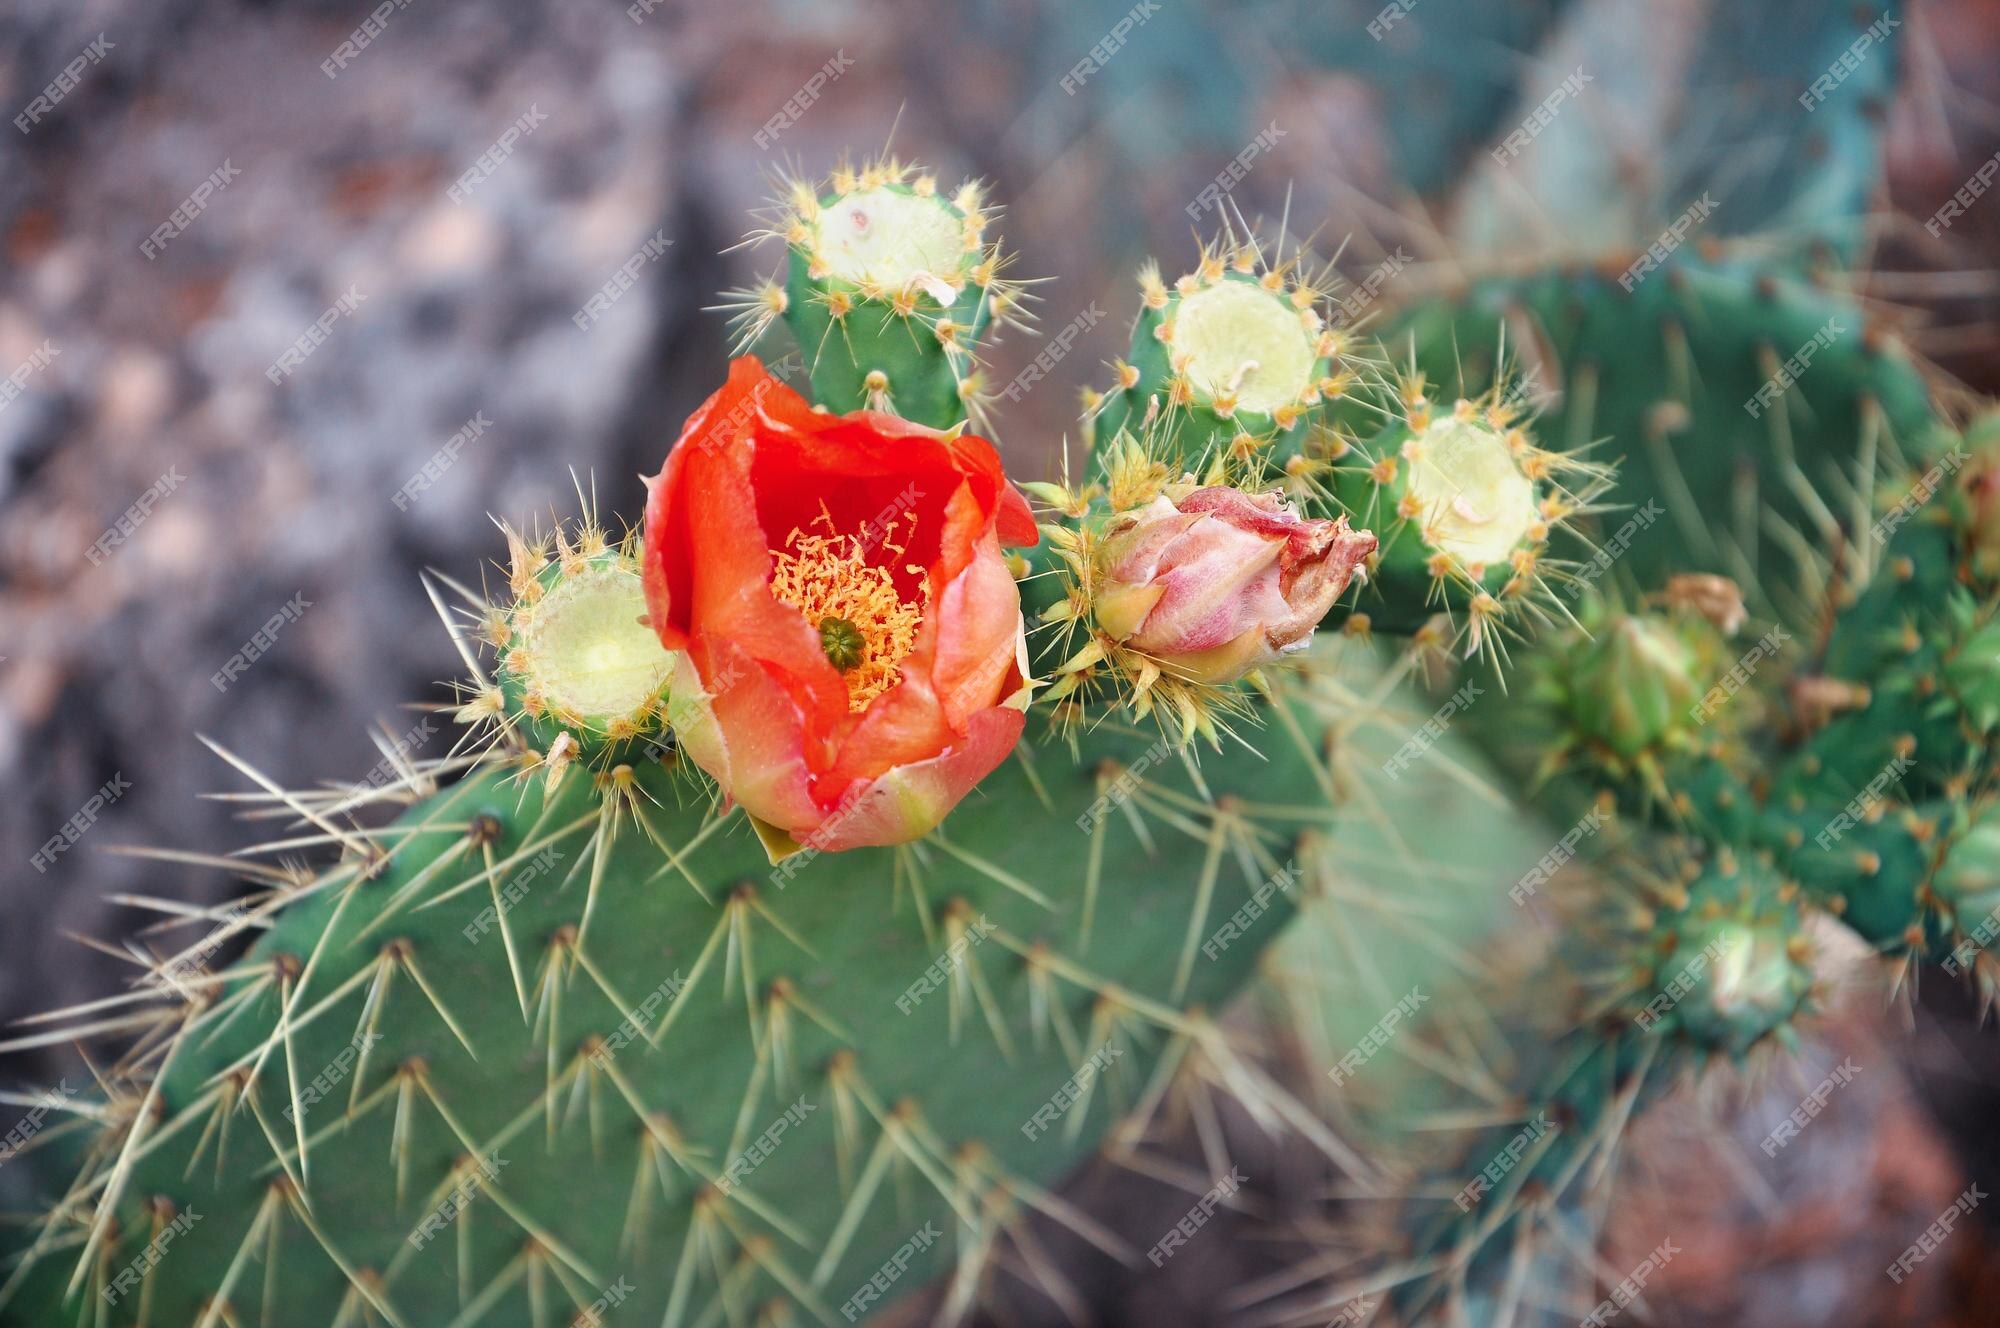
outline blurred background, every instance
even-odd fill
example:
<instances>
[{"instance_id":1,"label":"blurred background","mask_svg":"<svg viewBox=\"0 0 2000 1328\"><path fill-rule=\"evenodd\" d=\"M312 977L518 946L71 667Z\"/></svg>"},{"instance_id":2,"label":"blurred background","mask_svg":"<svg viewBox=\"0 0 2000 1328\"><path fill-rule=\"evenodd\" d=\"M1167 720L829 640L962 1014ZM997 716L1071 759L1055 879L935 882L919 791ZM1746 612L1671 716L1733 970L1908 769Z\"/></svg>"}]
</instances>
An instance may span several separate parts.
<instances>
[{"instance_id":1,"label":"blurred background","mask_svg":"<svg viewBox=\"0 0 2000 1328\"><path fill-rule=\"evenodd\" d=\"M204 791L245 786L196 736L207 734L283 785L357 775L395 749L437 755L452 735L420 708L459 667L418 579L425 566L474 583L500 543L490 521L576 511L578 482L630 519L683 416L721 380L728 343L719 295L768 271L777 255L735 247L777 179L889 147L957 177L989 179L1020 274L1037 278L1039 330L995 349L990 385L1002 389L1067 328L1061 363L1001 402L999 436L1015 474L1044 472L1075 434L1077 395L1125 345L1139 261L1185 262L1224 213L1280 221L1366 291L1357 322L1495 267L1554 262L1624 265L1705 189L1721 200L1701 244L1745 244L1828 214L1824 260L1944 374L1989 395L2000 388L2000 204L1972 209L1940 239L1922 225L2000 143L2000 3L1946 0L1888 10L1894 55L1858 64L1837 116L1798 109L1827 54L1809 40L1824 3L1675 0L1009 0L577 0L531 3L12 0L0 25L0 381L0 1021L114 990L136 914L110 902L121 891L213 903L232 889L225 874L117 856L125 843L224 853L252 835ZM1995 1243L1967 1240L1914 1304L1849 1300L1840 1268L1878 1218L1902 1231L1994 1161L2000 1061L1965 996L1949 989L1884 1014L1864 1054L1886 1067L1814 1144L1872 1151L1830 1204L1805 1160L1780 1183L1682 1175L1651 1202L1690 1204L1717 1239L1675 1269L1654 1308L1666 1323L1996 1322ZM1141 1286L1097 1270L1106 1322L1167 1323L1278 1259L1249 1229ZM1504 162L1490 150L1568 79L1579 110ZM1145 1182L1128 1177L1079 1189L1100 1212L1149 1207ZM0 1088L48 1077L46 1057L0 1059Z\"/></svg>"}]
</instances>

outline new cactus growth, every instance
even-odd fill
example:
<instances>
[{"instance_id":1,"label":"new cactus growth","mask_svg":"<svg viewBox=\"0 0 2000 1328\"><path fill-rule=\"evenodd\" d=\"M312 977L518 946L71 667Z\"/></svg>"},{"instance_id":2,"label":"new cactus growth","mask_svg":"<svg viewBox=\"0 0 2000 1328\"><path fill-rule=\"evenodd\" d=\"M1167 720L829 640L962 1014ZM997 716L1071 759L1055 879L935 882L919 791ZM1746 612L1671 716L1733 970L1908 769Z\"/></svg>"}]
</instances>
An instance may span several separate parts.
<instances>
[{"instance_id":1,"label":"new cactus growth","mask_svg":"<svg viewBox=\"0 0 2000 1328\"><path fill-rule=\"evenodd\" d=\"M1115 380L1106 391L1086 393L1085 425L1102 446L1114 442L1121 432L1170 435L1183 455L1196 458L1209 451L1263 453L1281 457L1296 450L1325 402L1344 393L1352 371L1342 365L1344 336L1328 325L1329 296L1296 254L1286 261L1280 248L1268 257L1260 243L1228 234L1203 250L1197 267L1168 286L1156 264L1147 264L1138 277L1141 300L1128 357L1114 364Z\"/></svg>"},{"instance_id":2,"label":"new cactus growth","mask_svg":"<svg viewBox=\"0 0 2000 1328\"><path fill-rule=\"evenodd\" d=\"M1370 617L1387 631L1414 631L1417 613L1441 612L1464 617L1462 633L1470 650L1492 650L1502 624L1511 617L1543 620L1552 591L1548 548L1551 532L1588 510L1605 481L1603 469L1577 456L1541 450L1521 421L1519 408L1495 391L1480 400L1459 399L1448 412L1438 413L1425 393L1423 379L1412 376L1397 386L1393 399L1398 406L1393 422L1367 439L1336 437L1330 445L1332 494L1357 520L1380 532L1382 546L1373 568L1382 607L1369 606Z\"/></svg>"},{"instance_id":3,"label":"new cactus growth","mask_svg":"<svg viewBox=\"0 0 2000 1328\"><path fill-rule=\"evenodd\" d=\"M476 628L498 654L492 681L476 680L459 717L469 722L491 721L497 733L521 729L525 756L557 778L570 762L580 759L600 770L634 756L643 743L665 738L667 693L674 658L645 624L645 602L634 534L614 545L593 518L572 531L559 527L549 538L532 540L508 529L509 561L506 571L512 603L488 606Z\"/></svg>"},{"instance_id":4,"label":"new cactus growth","mask_svg":"<svg viewBox=\"0 0 2000 1328\"><path fill-rule=\"evenodd\" d=\"M783 319L806 359L816 400L834 410L874 409L942 429L969 417L984 421L979 345L995 324L1021 323L1026 315L1022 284L1004 275L1011 260L986 234L995 216L977 182L945 194L933 174L891 157L842 167L822 185L792 179L754 240L779 239L788 250L784 273L749 290L730 292L741 350L756 346L774 322Z\"/></svg>"}]
</instances>

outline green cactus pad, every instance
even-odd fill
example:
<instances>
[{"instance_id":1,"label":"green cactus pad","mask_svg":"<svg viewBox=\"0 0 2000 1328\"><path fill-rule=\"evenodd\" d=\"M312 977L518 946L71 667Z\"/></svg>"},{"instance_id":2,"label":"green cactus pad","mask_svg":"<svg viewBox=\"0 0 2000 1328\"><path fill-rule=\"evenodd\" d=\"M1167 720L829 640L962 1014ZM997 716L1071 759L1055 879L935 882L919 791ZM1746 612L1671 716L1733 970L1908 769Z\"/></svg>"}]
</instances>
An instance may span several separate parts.
<instances>
[{"instance_id":1,"label":"green cactus pad","mask_svg":"<svg viewBox=\"0 0 2000 1328\"><path fill-rule=\"evenodd\" d=\"M1150 734L1101 723L1054 762L1015 761L990 778L937 838L904 848L794 858L774 869L738 815L714 812L670 762L525 781L494 768L428 795L379 833L340 830L344 862L257 907L269 929L220 982L182 975L199 1000L177 1007L164 988L153 1050L111 1077L98 1148L10 1294L7 1323L87 1322L174 1328L346 1313L403 1325L532 1325L537 1296L568 1318L619 1286L624 1318L696 1324L730 1306L776 1302L823 1322L861 1295L868 1310L944 1271L976 1292L1037 1209L1108 1248L1117 1242L1045 1190L1090 1154L1153 1076L1232 1059L1231 1043L1200 1009L1224 1001L1251 975L1263 942L1202 946L1250 898L1269 937L1329 859L1334 808L1300 792L1326 785L1305 744L1212 754L1197 785ZM175 1214L200 1216L109 1302L103 1296ZM1286 726L1315 735L1328 723L1314 707L1287 700ZM901 1249L908 1274L878 1296L869 1282ZM1020 834L1028 808L1050 829ZM79 1263L78 1299L62 1294Z\"/></svg>"}]
</instances>

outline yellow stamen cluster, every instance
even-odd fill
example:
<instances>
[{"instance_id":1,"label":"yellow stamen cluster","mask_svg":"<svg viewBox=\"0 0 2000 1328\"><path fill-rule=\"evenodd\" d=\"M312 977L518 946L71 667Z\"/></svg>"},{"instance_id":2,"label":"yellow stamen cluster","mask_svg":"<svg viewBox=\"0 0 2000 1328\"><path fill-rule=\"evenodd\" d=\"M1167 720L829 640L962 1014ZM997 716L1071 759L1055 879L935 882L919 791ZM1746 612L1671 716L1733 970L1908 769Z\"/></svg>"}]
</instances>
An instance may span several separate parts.
<instances>
[{"instance_id":1,"label":"yellow stamen cluster","mask_svg":"<svg viewBox=\"0 0 2000 1328\"><path fill-rule=\"evenodd\" d=\"M877 696L893 688L901 679L900 664L914 646L923 609L901 601L889 569L868 562L866 547L857 535L817 535L794 529L787 538L784 550L774 550L773 594L780 601L800 611L828 644L829 658L842 668L852 712L860 712ZM858 648L851 661L833 658L834 642L850 642L858 636Z\"/></svg>"}]
</instances>

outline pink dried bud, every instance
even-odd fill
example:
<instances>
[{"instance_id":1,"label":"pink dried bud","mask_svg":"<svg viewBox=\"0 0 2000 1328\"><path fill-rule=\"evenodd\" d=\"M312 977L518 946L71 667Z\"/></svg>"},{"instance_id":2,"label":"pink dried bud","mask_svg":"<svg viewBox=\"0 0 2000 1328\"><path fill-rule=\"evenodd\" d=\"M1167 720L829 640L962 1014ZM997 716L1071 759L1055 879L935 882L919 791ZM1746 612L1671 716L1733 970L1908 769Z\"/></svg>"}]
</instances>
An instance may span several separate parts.
<instances>
[{"instance_id":1,"label":"pink dried bud","mask_svg":"<svg viewBox=\"0 0 2000 1328\"><path fill-rule=\"evenodd\" d=\"M1252 496L1229 486L1197 488L1177 501L1164 495L1115 519L1101 543L1093 605L1098 628L1112 638L1151 657L1173 676L1210 684L1228 683L1288 652L1305 648L1316 626L1378 544L1374 534L1350 529L1344 517L1331 520L1302 518L1275 493Z\"/></svg>"}]
</instances>

